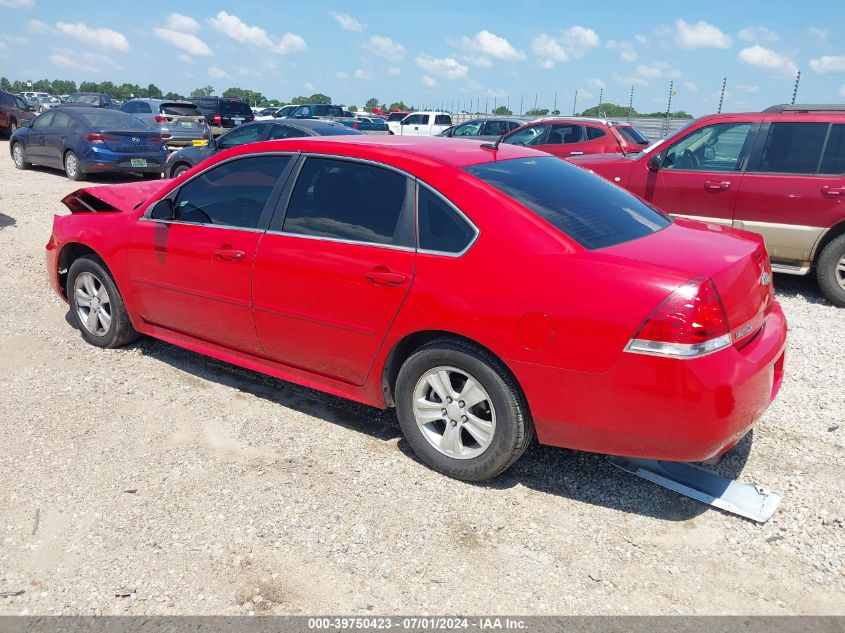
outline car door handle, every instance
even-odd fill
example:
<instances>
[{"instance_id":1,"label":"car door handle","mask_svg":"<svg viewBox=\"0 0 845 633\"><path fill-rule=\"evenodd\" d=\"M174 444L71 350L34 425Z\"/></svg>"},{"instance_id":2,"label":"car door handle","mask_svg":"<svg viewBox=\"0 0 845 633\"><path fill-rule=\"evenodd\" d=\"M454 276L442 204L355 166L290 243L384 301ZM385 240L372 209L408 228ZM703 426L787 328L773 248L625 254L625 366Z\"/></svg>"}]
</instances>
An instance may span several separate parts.
<instances>
[{"instance_id":1,"label":"car door handle","mask_svg":"<svg viewBox=\"0 0 845 633\"><path fill-rule=\"evenodd\" d=\"M570 152L570 155L582 155L585 153L582 151L574 151Z\"/></svg>"},{"instance_id":2,"label":"car door handle","mask_svg":"<svg viewBox=\"0 0 845 633\"><path fill-rule=\"evenodd\" d=\"M365 273L365 278L372 283L379 285L392 286L404 284L407 279L406 275L393 272L385 268L380 267L366 274Z\"/></svg>"},{"instance_id":3,"label":"car door handle","mask_svg":"<svg viewBox=\"0 0 845 633\"><path fill-rule=\"evenodd\" d=\"M225 261L239 261L243 260L245 256L245 252L240 250L234 249L231 245L226 245L214 251L215 258Z\"/></svg>"},{"instance_id":4,"label":"car door handle","mask_svg":"<svg viewBox=\"0 0 845 633\"><path fill-rule=\"evenodd\" d=\"M729 189L731 185L731 181L713 181L709 180L704 182L704 186L705 190L710 191L723 191Z\"/></svg>"},{"instance_id":5,"label":"car door handle","mask_svg":"<svg viewBox=\"0 0 845 633\"><path fill-rule=\"evenodd\" d=\"M840 198L845 199L845 187L839 186L823 186L821 189L821 196L828 198Z\"/></svg>"}]
</instances>

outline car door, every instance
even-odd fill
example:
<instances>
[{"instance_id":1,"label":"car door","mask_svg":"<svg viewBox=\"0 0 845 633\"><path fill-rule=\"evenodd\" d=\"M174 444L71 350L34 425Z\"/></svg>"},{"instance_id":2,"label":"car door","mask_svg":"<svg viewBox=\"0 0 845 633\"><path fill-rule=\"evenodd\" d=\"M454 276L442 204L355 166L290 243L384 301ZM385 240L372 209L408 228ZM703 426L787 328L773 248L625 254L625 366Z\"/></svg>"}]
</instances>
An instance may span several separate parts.
<instances>
[{"instance_id":1,"label":"car door","mask_svg":"<svg viewBox=\"0 0 845 633\"><path fill-rule=\"evenodd\" d=\"M430 127L429 120L431 115L425 114L412 114L405 118L401 122L401 135L406 136L421 136L429 134Z\"/></svg>"},{"instance_id":2,"label":"car door","mask_svg":"<svg viewBox=\"0 0 845 633\"><path fill-rule=\"evenodd\" d=\"M760 125L745 121L707 124L692 130L659 153L659 168L655 172L648 168L650 155L640 159L633 169L629 185L631 191L667 213L728 225L732 225L734 207L753 138L752 127Z\"/></svg>"},{"instance_id":3,"label":"car door","mask_svg":"<svg viewBox=\"0 0 845 633\"><path fill-rule=\"evenodd\" d=\"M412 285L415 267L413 180L393 170L362 161L311 156L305 159L295 183L291 183L284 208L279 210L257 252L253 279L256 332L266 355L279 362L357 385L363 384L389 327Z\"/></svg>"},{"instance_id":4,"label":"car door","mask_svg":"<svg viewBox=\"0 0 845 633\"><path fill-rule=\"evenodd\" d=\"M168 220L154 220L150 209L131 231L128 252L128 267L138 313L148 323L236 350L256 354L260 353L252 315L252 267L257 248L279 195L292 159L289 154L261 154L234 158L215 165L186 182L171 195L176 216Z\"/></svg>"},{"instance_id":5,"label":"car door","mask_svg":"<svg viewBox=\"0 0 845 633\"><path fill-rule=\"evenodd\" d=\"M74 120L66 111L60 109L55 111L52 124L43 130L43 148L45 161L52 165L62 166L64 149L67 145L70 136L73 132Z\"/></svg>"},{"instance_id":6,"label":"car door","mask_svg":"<svg viewBox=\"0 0 845 633\"><path fill-rule=\"evenodd\" d=\"M767 121L762 124L741 185L734 212L734 226L763 234L772 261L799 263L811 261L813 248L826 228L844 217L843 202L845 195L845 123L832 124L821 117L802 115L802 121Z\"/></svg>"},{"instance_id":7,"label":"car door","mask_svg":"<svg viewBox=\"0 0 845 633\"><path fill-rule=\"evenodd\" d=\"M585 153L584 149L586 138L586 133L583 125L579 123L566 122L566 123L551 123L547 136L542 143L535 148L560 157L565 158L574 155L579 155Z\"/></svg>"},{"instance_id":8,"label":"car door","mask_svg":"<svg viewBox=\"0 0 845 633\"><path fill-rule=\"evenodd\" d=\"M27 159L31 162L42 164L52 164L48 157L45 145L46 135L49 131L53 121L56 111L50 111L39 115L33 120L26 139L26 149Z\"/></svg>"}]
</instances>

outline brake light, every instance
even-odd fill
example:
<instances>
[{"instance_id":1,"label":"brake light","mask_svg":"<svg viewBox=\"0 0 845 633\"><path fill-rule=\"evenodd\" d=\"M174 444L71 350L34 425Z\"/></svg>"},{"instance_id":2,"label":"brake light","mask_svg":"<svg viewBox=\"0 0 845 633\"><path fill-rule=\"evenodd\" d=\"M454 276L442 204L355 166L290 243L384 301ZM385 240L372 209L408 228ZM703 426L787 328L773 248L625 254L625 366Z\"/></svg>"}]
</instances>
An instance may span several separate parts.
<instances>
[{"instance_id":1,"label":"brake light","mask_svg":"<svg viewBox=\"0 0 845 633\"><path fill-rule=\"evenodd\" d=\"M108 141L117 141L121 140L114 136L97 132L98 133L91 133L85 136L86 141L95 144L103 144Z\"/></svg>"},{"instance_id":2,"label":"brake light","mask_svg":"<svg viewBox=\"0 0 845 633\"><path fill-rule=\"evenodd\" d=\"M167 117L166 117L162 115L155 115L154 120L158 123L164 123L167 121Z\"/></svg>"},{"instance_id":3,"label":"brake light","mask_svg":"<svg viewBox=\"0 0 845 633\"><path fill-rule=\"evenodd\" d=\"M358 124L359 123L355 122L352 127L357 130L358 128Z\"/></svg>"},{"instance_id":4,"label":"brake light","mask_svg":"<svg viewBox=\"0 0 845 633\"><path fill-rule=\"evenodd\" d=\"M646 320L626 347L624 351L680 358L695 358L718 350L731 345L730 330L724 308L712 280L700 277L685 284L670 295Z\"/></svg>"},{"instance_id":5,"label":"brake light","mask_svg":"<svg viewBox=\"0 0 845 633\"><path fill-rule=\"evenodd\" d=\"M163 139L167 139L172 138L172 134L165 133L160 136L162 137L155 137L151 138L151 142L153 143L160 142L162 138Z\"/></svg>"},{"instance_id":6,"label":"brake light","mask_svg":"<svg viewBox=\"0 0 845 633\"><path fill-rule=\"evenodd\" d=\"M216 114L213 118L213 124L218 125L222 124L222 118L220 114Z\"/></svg>"}]
</instances>

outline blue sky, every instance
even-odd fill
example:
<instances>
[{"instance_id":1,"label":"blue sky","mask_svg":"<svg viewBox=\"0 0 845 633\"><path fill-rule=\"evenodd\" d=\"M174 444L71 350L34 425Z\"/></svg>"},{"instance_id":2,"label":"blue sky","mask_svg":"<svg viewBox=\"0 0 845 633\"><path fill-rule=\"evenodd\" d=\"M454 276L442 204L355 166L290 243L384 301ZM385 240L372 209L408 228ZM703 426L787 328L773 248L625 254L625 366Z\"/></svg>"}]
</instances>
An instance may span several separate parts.
<instances>
[{"instance_id":1,"label":"blue sky","mask_svg":"<svg viewBox=\"0 0 845 633\"><path fill-rule=\"evenodd\" d=\"M183 94L209 83L219 92L230 86L253 89L280 100L320 91L340 103L361 105L371 95L388 102L401 99L412 105L468 104L470 100L507 103L518 112L521 97L526 105L552 108L556 91L558 109L571 113L575 90L579 90L578 110L597 104L601 88L606 101L627 104L632 83L635 87L634 106L640 111L665 110L670 79L676 84L673 106L700 115L716 110L723 76L728 77L725 111L755 109L791 100L795 71L802 70L799 103L845 102L845 46L835 28L845 19L845 3L826 0L800 3L716 1L641 5L632 2L570 3L530 0L514 1L336 2L279 2L246 0L183 2L152 0L72 3L60 0L0 0L0 75L13 79L59 78L154 84Z\"/></svg>"}]
</instances>

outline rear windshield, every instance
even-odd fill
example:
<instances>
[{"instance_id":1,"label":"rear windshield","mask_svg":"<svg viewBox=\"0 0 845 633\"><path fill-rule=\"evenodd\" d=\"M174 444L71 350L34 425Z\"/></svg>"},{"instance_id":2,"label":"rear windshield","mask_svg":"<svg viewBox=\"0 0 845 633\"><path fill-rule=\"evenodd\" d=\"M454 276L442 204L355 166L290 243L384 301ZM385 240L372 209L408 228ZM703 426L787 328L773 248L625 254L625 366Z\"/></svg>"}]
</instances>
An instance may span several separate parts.
<instances>
[{"instance_id":1,"label":"rear windshield","mask_svg":"<svg viewBox=\"0 0 845 633\"><path fill-rule=\"evenodd\" d=\"M81 115L83 119L95 129L100 130L146 130L150 128L141 120L133 116L118 111L110 110L104 110L96 112L87 112Z\"/></svg>"},{"instance_id":2,"label":"rear windshield","mask_svg":"<svg viewBox=\"0 0 845 633\"><path fill-rule=\"evenodd\" d=\"M503 192L535 213L587 249L599 249L650 235L670 224L669 219L624 190L585 170L554 157L533 158L498 161L466 167L466 171Z\"/></svg>"},{"instance_id":3,"label":"rear windshield","mask_svg":"<svg viewBox=\"0 0 845 633\"><path fill-rule=\"evenodd\" d=\"M171 103L163 103L160 107L160 113L163 114L178 116L200 116L199 106L193 104Z\"/></svg>"},{"instance_id":4,"label":"rear windshield","mask_svg":"<svg viewBox=\"0 0 845 633\"><path fill-rule=\"evenodd\" d=\"M648 141L635 127L629 126L617 126L615 129L619 132L626 141L637 144L647 145Z\"/></svg>"},{"instance_id":5,"label":"rear windshield","mask_svg":"<svg viewBox=\"0 0 845 633\"><path fill-rule=\"evenodd\" d=\"M68 102L97 105L100 103L100 99L98 95L72 95L68 98Z\"/></svg>"},{"instance_id":6,"label":"rear windshield","mask_svg":"<svg viewBox=\"0 0 845 633\"><path fill-rule=\"evenodd\" d=\"M346 135L362 135L364 133L338 123L339 124L316 127L312 128L321 136Z\"/></svg>"},{"instance_id":7,"label":"rear windshield","mask_svg":"<svg viewBox=\"0 0 845 633\"><path fill-rule=\"evenodd\" d=\"M232 101L225 101L221 100L220 105L220 114L230 116L235 115L252 116L253 114L251 108L246 104L242 102Z\"/></svg>"}]
</instances>

